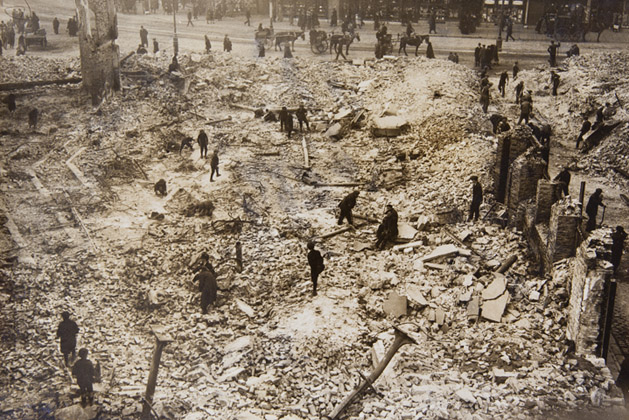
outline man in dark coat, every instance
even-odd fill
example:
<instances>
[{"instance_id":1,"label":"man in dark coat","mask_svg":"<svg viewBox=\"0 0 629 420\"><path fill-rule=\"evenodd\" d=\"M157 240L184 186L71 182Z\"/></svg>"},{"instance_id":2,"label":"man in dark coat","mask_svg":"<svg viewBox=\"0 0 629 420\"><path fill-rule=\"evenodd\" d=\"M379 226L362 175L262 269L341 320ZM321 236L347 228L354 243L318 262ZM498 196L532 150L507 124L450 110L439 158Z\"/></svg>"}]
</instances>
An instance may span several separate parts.
<instances>
[{"instance_id":1,"label":"man in dark coat","mask_svg":"<svg viewBox=\"0 0 629 420\"><path fill-rule=\"evenodd\" d=\"M296 116L298 120L300 127L300 131L302 131L302 125L305 123L306 126L308 131L310 131L309 124L307 117L307 112L303 104L301 104L295 113Z\"/></svg>"},{"instance_id":2,"label":"man in dark coat","mask_svg":"<svg viewBox=\"0 0 629 420\"><path fill-rule=\"evenodd\" d=\"M12 93L8 95L7 100L7 104L9 112L13 113L16 109L16 98L15 94Z\"/></svg>"},{"instance_id":3,"label":"man in dark coat","mask_svg":"<svg viewBox=\"0 0 629 420\"><path fill-rule=\"evenodd\" d=\"M480 206L482 202L483 194L482 187L478 180L478 176L471 176L469 180L473 181L472 195L472 199L469 212L468 221L472 221L472 217L476 222L478 219Z\"/></svg>"},{"instance_id":4,"label":"man in dark coat","mask_svg":"<svg viewBox=\"0 0 629 420\"><path fill-rule=\"evenodd\" d=\"M325 267L323 258L320 251L316 250L314 242L310 241L307 245L309 251L307 256L309 265L311 270L311 279L313 283L313 290L312 295L315 296L317 295L317 284L319 275L323 271Z\"/></svg>"},{"instance_id":5,"label":"man in dark coat","mask_svg":"<svg viewBox=\"0 0 629 420\"><path fill-rule=\"evenodd\" d=\"M159 53L159 44L156 38L154 38L153 41L153 52L155 55L158 51Z\"/></svg>"},{"instance_id":6,"label":"man in dark coat","mask_svg":"<svg viewBox=\"0 0 629 420\"><path fill-rule=\"evenodd\" d=\"M143 46L148 48L149 44L148 39L148 31L142 26L141 25L140 33L141 43Z\"/></svg>"},{"instance_id":7,"label":"man in dark coat","mask_svg":"<svg viewBox=\"0 0 629 420\"><path fill-rule=\"evenodd\" d=\"M508 81L508 75L507 71L503 71L500 76L498 87L498 89L502 96L503 98L505 95L505 91L506 85Z\"/></svg>"},{"instance_id":8,"label":"man in dark coat","mask_svg":"<svg viewBox=\"0 0 629 420\"><path fill-rule=\"evenodd\" d=\"M482 107L484 113L487 113L490 100L489 86L487 85L482 88L482 90L480 96L480 103Z\"/></svg>"},{"instance_id":9,"label":"man in dark coat","mask_svg":"<svg viewBox=\"0 0 629 420\"><path fill-rule=\"evenodd\" d=\"M59 34L59 29L60 23L56 16L52 22L54 34Z\"/></svg>"},{"instance_id":10,"label":"man in dark coat","mask_svg":"<svg viewBox=\"0 0 629 420\"><path fill-rule=\"evenodd\" d=\"M290 138L291 135L293 130L293 117L291 112L288 112L286 116L285 124L285 128L287 133L287 137Z\"/></svg>"},{"instance_id":11,"label":"man in dark coat","mask_svg":"<svg viewBox=\"0 0 629 420\"><path fill-rule=\"evenodd\" d=\"M481 44L479 43L477 47L476 47L474 51L475 67L479 67L480 66L481 58Z\"/></svg>"},{"instance_id":12,"label":"man in dark coat","mask_svg":"<svg viewBox=\"0 0 629 420\"><path fill-rule=\"evenodd\" d=\"M513 66L513 80L516 80L520 69L517 61L516 60Z\"/></svg>"},{"instance_id":13,"label":"man in dark coat","mask_svg":"<svg viewBox=\"0 0 629 420\"><path fill-rule=\"evenodd\" d=\"M601 200L603 200L602 189L598 188L590 197L587 204L586 209L586 213L588 217L588 221L586 227L586 231L590 232L596 229L596 219L598 211L598 206L606 207Z\"/></svg>"},{"instance_id":14,"label":"man in dark coat","mask_svg":"<svg viewBox=\"0 0 629 420\"><path fill-rule=\"evenodd\" d=\"M432 44L430 41L427 43L426 56L428 59L433 59L435 58L434 51L432 45Z\"/></svg>"},{"instance_id":15,"label":"man in dark coat","mask_svg":"<svg viewBox=\"0 0 629 420\"><path fill-rule=\"evenodd\" d=\"M516 100L515 103L518 104L520 103L520 99L521 99L524 88L524 82L522 81L521 80L515 88L515 96Z\"/></svg>"},{"instance_id":16,"label":"man in dark coat","mask_svg":"<svg viewBox=\"0 0 629 420\"><path fill-rule=\"evenodd\" d=\"M286 123L288 116L289 113L286 106L283 106L278 115L280 123L280 131L282 132L286 130Z\"/></svg>"},{"instance_id":17,"label":"man in dark coat","mask_svg":"<svg viewBox=\"0 0 629 420\"><path fill-rule=\"evenodd\" d=\"M530 102L528 100L522 99L521 102L520 106L521 110L519 119L517 123L518 124L519 124L524 120L528 125L530 116L532 110L532 106Z\"/></svg>"},{"instance_id":18,"label":"man in dark coat","mask_svg":"<svg viewBox=\"0 0 629 420\"><path fill-rule=\"evenodd\" d=\"M429 26L429 34L432 34L434 31L435 35L437 33L436 28L436 13L434 9L429 16L428 20Z\"/></svg>"},{"instance_id":19,"label":"man in dark coat","mask_svg":"<svg viewBox=\"0 0 629 420\"><path fill-rule=\"evenodd\" d=\"M193 138L188 136L189 137L185 137L181 142L179 154L181 154L182 150L186 147L190 148L190 150L193 150Z\"/></svg>"},{"instance_id":20,"label":"man in dark coat","mask_svg":"<svg viewBox=\"0 0 629 420\"><path fill-rule=\"evenodd\" d=\"M377 236L376 247L379 249L383 249L388 241L393 242L397 237L399 232L398 229L398 214L392 206L393 205L388 204L382 222L379 226L376 235Z\"/></svg>"},{"instance_id":21,"label":"man in dark coat","mask_svg":"<svg viewBox=\"0 0 629 420\"><path fill-rule=\"evenodd\" d=\"M39 112L37 108L33 108L29 113L28 115L29 123L29 127L33 129L35 129L37 125L38 121Z\"/></svg>"},{"instance_id":22,"label":"man in dark coat","mask_svg":"<svg viewBox=\"0 0 629 420\"><path fill-rule=\"evenodd\" d=\"M338 14L336 9L335 7L332 11L330 21L330 26L333 27L337 26L338 20Z\"/></svg>"},{"instance_id":23,"label":"man in dark coat","mask_svg":"<svg viewBox=\"0 0 629 420\"><path fill-rule=\"evenodd\" d=\"M209 54L211 50L212 46L211 47L211 42L209 38L206 33L206 35L204 35L205 47L206 53Z\"/></svg>"},{"instance_id":24,"label":"man in dark coat","mask_svg":"<svg viewBox=\"0 0 629 420\"><path fill-rule=\"evenodd\" d=\"M200 148L200 157L202 158L207 157L207 152L209 140L207 135L203 129L201 129L198 135L197 142L199 144Z\"/></svg>"},{"instance_id":25,"label":"man in dark coat","mask_svg":"<svg viewBox=\"0 0 629 420\"><path fill-rule=\"evenodd\" d=\"M556 67L557 65L556 58L557 54L557 50L560 46L560 42L559 44L555 44L554 40L551 40L551 44L548 48L547 50L549 54L549 62L551 67Z\"/></svg>"},{"instance_id":26,"label":"man in dark coat","mask_svg":"<svg viewBox=\"0 0 629 420\"><path fill-rule=\"evenodd\" d=\"M555 71L551 71L551 78L552 94L553 96L557 96L557 92L560 82L560 77Z\"/></svg>"},{"instance_id":27,"label":"man in dark coat","mask_svg":"<svg viewBox=\"0 0 629 420\"><path fill-rule=\"evenodd\" d=\"M87 403L92 404L93 400L94 367L91 361L87 359L88 350L82 347L79 351L79 355L80 359L75 363L72 369L72 375L76 377L77 383L80 389L81 401L82 406L85 407Z\"/></svg>"},{"instance_id":28,"label":"man in dark coat","mask_svg":"<svg viewBox=\"0 0 629 420\"><path fill-rule=\"evenodd\" d=\"M65 311L62 314L63 321L59 324L56 335L60 340L60 349L63 355L66 366L69 364L69 354L72 353L72 359L76 358L76 336L80 330L77 325L72 319L71 321L69 312Z\"/></svg>"},{"instance_id":29,"label":"man in dark coat","mask_svg":"<svg viewBox=\"0 0 629 420\"><path fill-rule=\"evenodd\" d=\"M200 272L194 277L193 282L199 282L199 290L201 293L201 310L203 314L207 314L207 306L215 302L217 294L217 289L216 274L207 269L208 268L202 265Z\"/></svg>"},{"instance_id":30,"label":"man in dark coat","mask_svg":"<svg viewBox=\"0 0 629 420\"><path fill-rule=\"evenodd\" d=\"M612 256L611 261L613 265L615 273L620 265L622 255L624 246L624 242L627 238L627 234L622 226L617 226L615 231L612 235Z\"/></svg>"},{"instance_id":31,"label":"man in dark coat","mask_svg":"<svg viewBox=\"0 0 629 420\"><path fill-rule=\"evenodd\" d=\"M338 207L340 208L340 215L338 221L338 225L342 224L344 219L346 219L350 225L353 225L352 220L352 209L355 207L357 198L359 195L359 191L354 191L347 195L340 203Z\"/></svg>"},{"instance_id":32,"label":"man in dark coat","mask_svg":"<svg viewBox=\"0 0 629 420\"><path fill-rule=\"evenodd\" d=\"M571 176L571 175L567 167L563 167L562 171L554 178L554 181L558 182L562 185L561 186L564 196L568 196L569 194L569 187Z\"/></svg>"},{"instance_id":33,"label":"man in dark coat","mask_svg":"<svg viewBox=\"0 0 629 420\"><path fill-rule=\"evenodd\" d=\"M223 43L224 45L224 51L227 52L231 52L232 50L232 43L228 36L229 35L225 35Z\"/></svg>"},{"instance_id":34,"label":"man in dark coat","mask_svg":"<svg viewBox=\"0 0 629 420\"><path fill-rule=\"evenodd\" d=\"M219 171L219 164L218 149L214 149L213 153L211 157L211 172L210 181L213 182L213 177L215 173L218 178L220 176Z\"/></svg>"},{"instance_id":35,"label":"man in dark coat","mask_svg":"<svg viewBox=\"0 0 629 420\"><path fill-rule=\"evenodd\" d=\"M579 147L580 142L583 140L583 136L591 130L592 125L589 121L587 117L584 117L583 123L578 137L577 139L575 148L578 149Z\"/></svg>"}]
</instances>

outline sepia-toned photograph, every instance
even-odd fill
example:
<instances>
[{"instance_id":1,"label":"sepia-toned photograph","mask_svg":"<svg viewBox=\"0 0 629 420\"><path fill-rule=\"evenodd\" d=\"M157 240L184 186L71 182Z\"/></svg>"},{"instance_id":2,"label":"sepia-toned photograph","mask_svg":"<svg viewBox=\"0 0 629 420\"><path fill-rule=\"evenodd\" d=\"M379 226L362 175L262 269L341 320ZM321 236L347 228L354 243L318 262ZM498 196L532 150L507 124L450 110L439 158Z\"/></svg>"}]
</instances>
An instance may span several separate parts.
<instances>
[{"instance_id":1,"label":"sepia-toned photograph","mask_svg":"<svg viewBox=\"0 0 629 420\"><path fill-rule=\"evenodd\" d=\"M629 256L624 255L629 227L629 0L0 0L0 420L629 420Z\"/></svg>"}]
</instances>

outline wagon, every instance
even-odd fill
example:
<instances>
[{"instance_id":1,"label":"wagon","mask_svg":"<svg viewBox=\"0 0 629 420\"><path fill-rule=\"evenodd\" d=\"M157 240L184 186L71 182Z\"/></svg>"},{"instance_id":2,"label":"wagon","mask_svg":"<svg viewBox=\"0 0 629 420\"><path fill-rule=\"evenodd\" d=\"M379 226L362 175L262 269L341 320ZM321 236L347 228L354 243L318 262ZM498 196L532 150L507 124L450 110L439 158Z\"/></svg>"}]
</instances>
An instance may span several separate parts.
<instances>
[{"instance_id":1,"label":"wagon","mask_svg":"<svg viewBox=\"0 0 629 420\"><path fill-rule=\"evenodd\" d=\"M25 42L27 47L34 45L38 45L42 47L42 48L47 46L46 32L45 29L39 29L33 33L25 33Z\"/></svg>"},{"instance_id":2,"label":"wagon","mask_svg":"<svg viewBox=\"0 0 629 420\"><path fill-rule=\"evenodd\" d=\"M323 31L318 31L314 30L310 32L310 39L311 49L313 53L317 54L321 54L327 51L329 45L327 32Z\"/></svg>"}]
</instances>

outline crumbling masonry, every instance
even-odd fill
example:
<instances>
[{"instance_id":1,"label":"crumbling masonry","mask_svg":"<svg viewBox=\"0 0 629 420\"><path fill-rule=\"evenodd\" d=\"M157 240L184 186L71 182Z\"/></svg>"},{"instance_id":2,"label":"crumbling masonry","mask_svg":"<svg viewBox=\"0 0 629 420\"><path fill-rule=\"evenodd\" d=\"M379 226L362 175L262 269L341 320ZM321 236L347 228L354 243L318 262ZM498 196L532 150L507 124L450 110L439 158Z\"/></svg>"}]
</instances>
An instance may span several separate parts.
<instances>
[{"instance_id":1,"label":"crumbling masonry","mask_svg":"<svg viewBox=\"0 0 629 420\"><path fill-rule=\"evenodd\" d=\"M77 11L79 23L79 37L81 61L81 69L84 89L91 95L93 105L98 104L109 92L120 90L119 57L119 48L115 41L118 35L117 28L117 18L113 0L76 0Z\"/></svg>"}]
</instances>

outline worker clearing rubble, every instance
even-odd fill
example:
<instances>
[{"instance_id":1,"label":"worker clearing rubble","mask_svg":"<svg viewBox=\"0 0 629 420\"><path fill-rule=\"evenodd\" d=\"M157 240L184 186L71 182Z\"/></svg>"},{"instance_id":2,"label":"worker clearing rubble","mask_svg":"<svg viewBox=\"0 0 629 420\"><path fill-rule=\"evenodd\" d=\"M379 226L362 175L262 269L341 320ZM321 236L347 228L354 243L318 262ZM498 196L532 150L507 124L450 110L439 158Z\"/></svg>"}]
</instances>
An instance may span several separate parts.
<instances>
[{"instance_id":1,"label":"worker clearing rubble","mask_svg":"<svg viewBox=\"0 0 629 420\"><path fill-rule=\"evenodd\" d=\"M93 394L94 372L95 373L94 367L91 361L87 359L88 350L82 347L79 351L79 355L80 359L75 363L72 369L72 375L76 378L79 388L79 392L81 396L81 404L84 408L88 403L91 405L94 399Z\"/></svg>"},{"instance_id":2,"label":"worker clearing rubble","mask_svg":"<svg viewBox=\"0 0 629 420\"><path fill-rule=\"evenodd\" d=\"M507 71L503 71L500 76L498 87L499 92L500 92L502 97L506 96L505 95L505 89L508 82L509 78Z\"/></svg>"},{"instance_id":3,"label":"worker clearing rubble","mask_svg":"<svg viewBox=\"0 0 629 420\"><path fill-rule=\"evenodd\" d=\"M206 315L207 311L207 307L211 304L215 302L217 294L217 288L216 273L209 262L209 256L204 252L201 257L202 263L199 267L200 272L194 276L193 283L199 282L199 290L201 293L201 299L200 303L201 307L201 312Z\"/></svg>"},{"instance_id":4,"label":"worker clearing rubble","mask_svg":"<svg viewBox=\"0 0 629 420\"><path fill-rule=\"evenodd\" d=\"M473 182L472 193L472 199L469 212L468 221L472 220L477 221L479 216L479 212L480 206L482 202L483 196L482 186L478 180L478 177L474 175L469 178Z\"/></svg>"},{"instance_id":5,"label":"worker clearing rubble","mask_svg":"<svg viewBox=\"0 0 629 420\"><path fill-rule=\"evenodd\" d=\"M359 191L354 191L347 195L340 203L338 207L340 208L340 213L338 221L338 225L342 224L344 219L346 219L350 225L353 225L352 218L352 211L356 204L356 200L360 193Z\"/></svg>"},{"instance_id":6,"label":"worker clearing rubble","mask_svg":"<svg viewBox=\"0 0 629 420\"><path fill-rule=\"evenodd\" d=\"M388 204L382 222L379 226L376 234L377 238L376 244L376 248L382 250L386 246L387 242L393 242L397 239L398 235L398 214L392 205Z\"/></svg>"},{"instance_id":7,"label":"worker clearing rubble","mask_svg":"<svg viewBox=\"0 0 629 420\"><path fill-rule=\"evenodd\" d=\"M60 340L60 350L63 355L65 364L67 367L69 364L69 355L72 354L72 361L76 356L76 336L79 331L79 329L75 321L71 320L69 312L65 311L61 313L63 321L58 326L56 335Z\"/></svg>"},{"instance_id":8,"label":"worker clearing rubble","mask_svg":"<svg viewBox=\"0 0 629 420\"><path fill-rule=\"evenodd\" d=\"M307 245L309 251L307 256L309 265L311 270L311 278L313 285L313 289L312 296L317 296L317 288L318 278L321 273L325 267L323 258L319 250L315 250L315 242L310 241Z\"/></svg>"},{"instance_id":9,"label":"worker clearing rubble","mask_svg":"<svg viewBox=\"0 0 629 420\"><path fill-rule=\"evenodd\" d=\"M197 140L198 145L199 143L200 151L200 158L207 158L207 152L209 140L207 135L203 129L201 129L198 135Z\"/></svg>"},{"instance_id":10,"label":"worker clearing rubble","mask_svg":"<svg viewBox=\"0 0 629 420\"><path fill-rule=\"evenodd\" d=\"M603 198L602 189L598 188L590 197L587 204L585 211L588 217L586 228L586 232L590 232L596 229L596 220L598 212L598 207L601 206L604 208L606 207L603 203Z\"/></svg>"}]
</instances>

